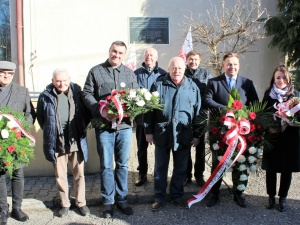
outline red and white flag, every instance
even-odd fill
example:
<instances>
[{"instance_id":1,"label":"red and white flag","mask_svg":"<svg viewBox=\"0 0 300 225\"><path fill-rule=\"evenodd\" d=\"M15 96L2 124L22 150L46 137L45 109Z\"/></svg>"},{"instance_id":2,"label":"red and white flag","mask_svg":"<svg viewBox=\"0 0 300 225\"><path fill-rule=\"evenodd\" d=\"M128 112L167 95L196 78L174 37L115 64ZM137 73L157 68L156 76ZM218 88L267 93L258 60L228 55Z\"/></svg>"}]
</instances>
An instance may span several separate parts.
<instances>
[{"instance_id":1,"label":"red and white flag","mask_svg":"<svg viewBox=\"0 0 300 225\"><path fill-rule=\"evenodd\" d=\"M126 59L124 64L130 69L134 71L136 68L136 53L135 44L134 42L129 52L128 53L127 59Z\"/></svg>"},{"instance_id":2,"label":"red and white flag","mask_svg":"<svg viewBox=\"0 0 300 225\"><path fill-rule=\"evenodd\" d=\"M193 50L192 40L191 27L190 27L186 37L179 54L179 57L183 58L186 63L186 56L189 51Z\"/></svg>"}]
</instances>

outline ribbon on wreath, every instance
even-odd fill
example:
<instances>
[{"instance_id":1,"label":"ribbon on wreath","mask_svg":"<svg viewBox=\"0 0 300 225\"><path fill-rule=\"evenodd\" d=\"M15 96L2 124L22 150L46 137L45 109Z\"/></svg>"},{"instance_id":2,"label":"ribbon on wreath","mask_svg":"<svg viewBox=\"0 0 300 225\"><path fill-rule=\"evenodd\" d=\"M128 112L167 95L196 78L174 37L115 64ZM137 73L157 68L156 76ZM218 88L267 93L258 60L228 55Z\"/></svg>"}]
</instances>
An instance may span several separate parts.
<instances>
[{"instance_id":1,"label":"ribbon on wreath","mask_svg":"<svg viewBox=\"0 0 300 225\"><path fill-rule=\"evenodd\" d=\"M6 118L10 121L13 121L16 128L20 130L22 134L28 138L33 142L34 145L36 141L36 140L34 136L33 136L24 129L20 123L15 117L10 114L1 114L0 112L0 116L1 115Z\"/></svg>"},{"instance_id":2,"label":"ribbon on wreath","mask_svg":"<svg viewBox=\"0 0 300 225\"><path fill-rule=\"evenodd\" d=\"M300 110L300 103L299 103L295 105L290 109L291 101L290 99L289 101L281 103L276 104L275 102L274 107L277 111L275 112L275 116L281 117L288 116L288 117L292 116Z\"/></svg>"},{"instance_id":3,"label":"ribbon on wreath","mask_svg":"<svg viewBox=\"0 0 300 225\"><path fill-rule=\"evenodd\" d=\"M204 185L199 191L198 193L188 200L188 206L191 207L195 203L200 202L209 192L215 183L222 178L223 174L229 170L239 157L243 154L246 149L247 145L245 138L242 135L248 134L250 131L250 123L247 119L241 118L236 121L234 118L234 114L232 110L228 110L225 116L224 125L228 126L229 129L224 136L223 141L228 145L227 149L221 159L217 166ZM231 158L234 152L239 141L240 141L241 147L237 155L231 163L229 164Z\"/></svg>"},{"instance_id":4,"label":"ribbon on wreath","mask_svg":"<svg viewBox=\"0 0 300 225\"><path fill-rule=\"evenodd\" d=\"M99 103L99 111L101 115L106 106L108 106L110 102L113 102L115 104L118 114L118 124L120 124L124 116L123 109L121 102L118 96L118 90L116 90L114 89L111 93L111 95L106 97L105 100L100 100Z\"/></svg>"}]
</instances>

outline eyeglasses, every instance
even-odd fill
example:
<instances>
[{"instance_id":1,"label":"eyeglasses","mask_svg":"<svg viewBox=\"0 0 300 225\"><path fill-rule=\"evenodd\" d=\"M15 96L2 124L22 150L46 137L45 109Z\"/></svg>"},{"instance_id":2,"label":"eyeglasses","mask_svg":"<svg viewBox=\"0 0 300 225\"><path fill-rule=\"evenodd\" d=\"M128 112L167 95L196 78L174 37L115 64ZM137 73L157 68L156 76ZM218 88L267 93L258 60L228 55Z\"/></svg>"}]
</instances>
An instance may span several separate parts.
<instances>
[{"instance_id":1,"label":"eyeglasses","mask_svg":"<svg viewBox=\"0 0 300 225\"><path fill-rule=\"evenodd\" d=\"M12 71L0 71L0 76L8 75L9 76L13 76L14 74L14 72Z\"/></svg>"}]
</instances>

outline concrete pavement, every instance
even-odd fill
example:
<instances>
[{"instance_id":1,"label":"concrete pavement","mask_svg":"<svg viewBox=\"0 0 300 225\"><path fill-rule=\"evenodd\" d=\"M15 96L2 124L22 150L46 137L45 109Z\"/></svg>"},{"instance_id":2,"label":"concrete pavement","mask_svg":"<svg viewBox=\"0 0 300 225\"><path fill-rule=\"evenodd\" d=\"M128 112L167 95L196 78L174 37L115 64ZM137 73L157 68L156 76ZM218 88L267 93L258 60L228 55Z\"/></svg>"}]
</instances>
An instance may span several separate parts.
<instances>
[{"instance_id":1,"label":"concrete pavement","mask_svg":"<svg viewBox=\"0 0 300 225\"><path fill-rule=\"evenodd\" d=\"M159 224L199 224L218 224L216 223L228 224L295 224L299 223L300 214L299 210L300 205L299 174L295 172L287 203L289 208L286 213L279 213L276 209L270 210L266 210L264 205L267 201L267 197L265 189L265 175L263 171L250 175L249 185L246 191L248 205L247 209L242 208L233 202L233 197L229 190L232 185L230 173L226 175L224 179L227 185L223 183L221 189L221 203L213 208L207 208L205 204L205 199L201 202L193 205L191 209L183 211L169 204L158 213L151 212L150 208L153 201L154 146L150 146L148 153L149 168L148 175L148 182L144 185L140 187L135 187L134 183L138 176L137 165L137 150L134 134L133 137L131 155L129 163L129 172L128 183L129 187L128 200L133 207L134 211L134 215L129 217L118 212L115 218L111 220L101 218L101 213L102 209L100 194L100 177L98 173L86 175L86 192L87 204L91 209L92 215L88 217L80 217L78 210L71 210L69 216L62 219L55 216L60 207L58 195L54 177L47 177L43 176L35 177L26 177L24 195L23 210L29 214L30 218L25 224ZM185 187L185 198L187 199L200 190L194 182ZM71 199L74 199L72 176L69 176L70 192ZM209 178L210 172L209 165L206 166L205 179ZM10 217L8 224L23 224L11 218ZM172 173L172 159L169 166L169 180ZM8 189L9 195L11 196L10 180L7 179ZM206 159L209 161L209 154ZM194 157L194 150L192 156Z\"/></svg>"}]
</instances>

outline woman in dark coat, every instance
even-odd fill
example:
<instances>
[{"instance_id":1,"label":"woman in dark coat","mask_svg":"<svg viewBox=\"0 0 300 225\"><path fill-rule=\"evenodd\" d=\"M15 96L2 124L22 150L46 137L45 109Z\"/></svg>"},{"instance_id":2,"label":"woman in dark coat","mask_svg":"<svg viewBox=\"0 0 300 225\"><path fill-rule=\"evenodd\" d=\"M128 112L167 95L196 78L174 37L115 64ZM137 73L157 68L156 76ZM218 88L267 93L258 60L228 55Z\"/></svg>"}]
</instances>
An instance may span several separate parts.
<instances>
[{"instance_id":1,"label":"woman in dark coat","mask_svg":"<svg viewBox=\"0 0 300 225\"><path fill-rule=\"evenodd\" d=\"M278 210L282 212L286 210L286 201L292 178L292 172L300 172L300 128L298 127L287 126L283 132L279 130L272 139L271 145L265 146L263 156L263 161L262 168L266 170L266 186L269 197L268 205L266 205L266 208L271 209L275 203L276 188L277 178L277 173L281 173L280 181L280 185L278 194L279 198L279 203ZM299 92L294 90L288 70L285 66L281 65L275 69L270 84L270 86L265 92L263 101L268 101L267 106L270 110L275 112L277 110L272 106L276 103L287 101L293 97L299 97ZM270 130L273 134L277 130L271 129ZM278 123L280 123L282 119L277 118Z\"/></svg>"}]
</instances>

